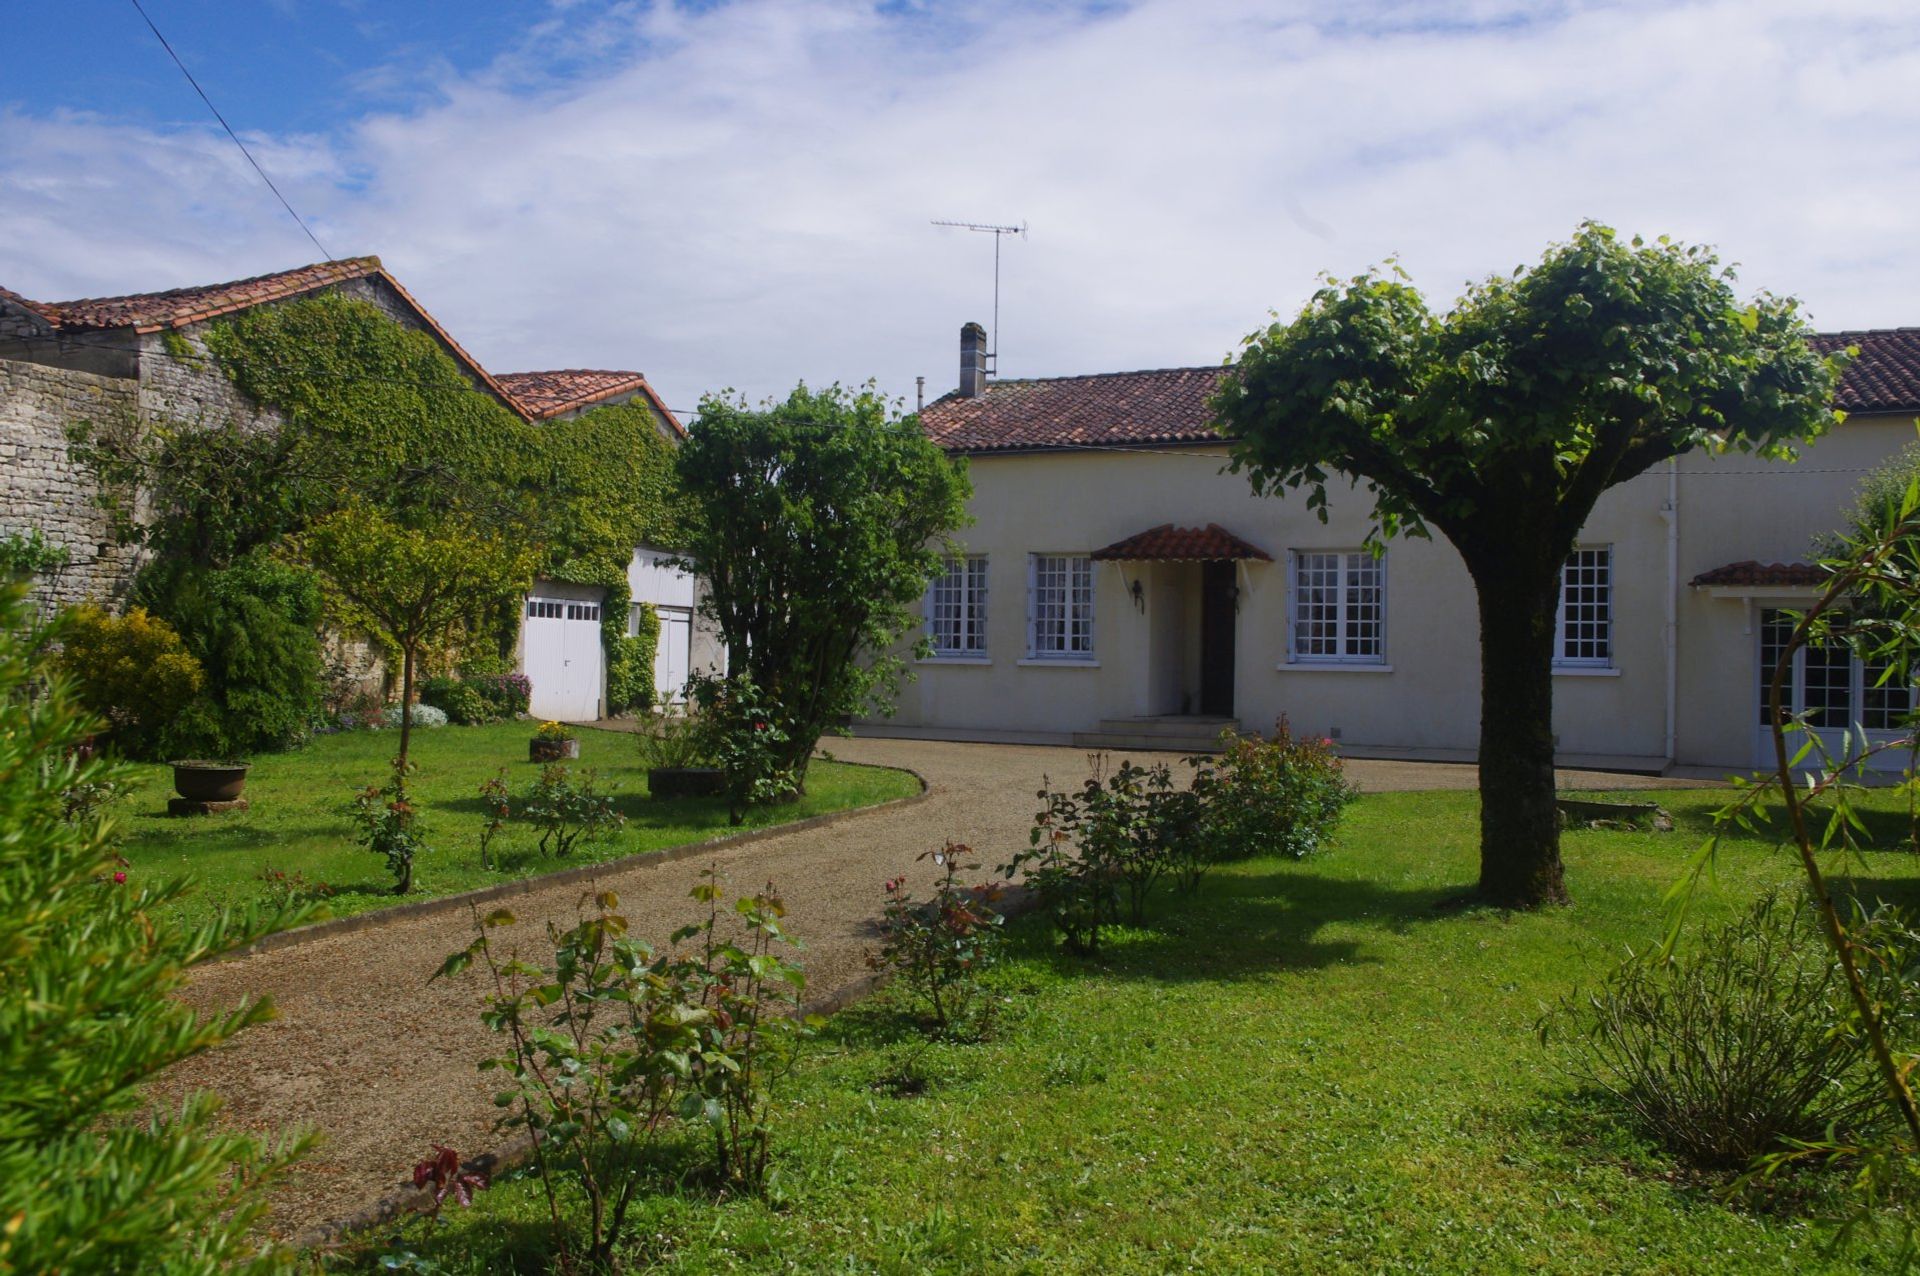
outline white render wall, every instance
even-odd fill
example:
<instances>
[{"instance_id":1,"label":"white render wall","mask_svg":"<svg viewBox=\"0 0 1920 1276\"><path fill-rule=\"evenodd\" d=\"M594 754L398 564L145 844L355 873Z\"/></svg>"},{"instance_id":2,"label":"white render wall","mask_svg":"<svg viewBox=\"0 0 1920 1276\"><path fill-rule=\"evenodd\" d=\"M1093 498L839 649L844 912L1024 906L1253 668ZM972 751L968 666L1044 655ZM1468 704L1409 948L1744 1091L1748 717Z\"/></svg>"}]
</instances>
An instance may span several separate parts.
<instances>
[{"instance_id":1,"label":"white render wall","mask_svg":"<svg viewBox=\"0 0 1920 1276\"><path fill-rule=\"evenodd\" d=\"M989 555L988 646L985 662L922 661L900 694L893 725L941 731L1064 734L1095 730L1101 719L1179 712L1198 704L1198 565L1096 563L1094 668L1026 661L1027 555L1037 552L1082 555L1163 522L1199 528L1212 521L1273 555L1274 562L1241 565L1234 709L1244 728L1263 731L1283 712L1298 732L1335 734L1346 748L1465 758L1476 748L1479 728L1477 617L1470 577L1446 540L1394 540L1387 551L1386 667L1303 668L1286 664L1288 550L1357 549L1369 525L1367 495L1332 489L1330 522L1322 526L1300 495L1257 499L1243 476L1223 474L1220 448L1153 452L1059 452L973 457L973 525L956 537L968 552ZM1688 587L1693 576L1734 560L1804 560L1815 537L1836 527L1864 473L1915 438L1910 417L1855 417L1806 451L1798 465L1691 454L1677 462L1678 581L1669 576L1666 466L1606 493L1581 537L1581 544L1613 546L1613 663L1607 672L1565 671L1554 679L1561 756L1652 767L1666 762L1668 657L1664 637L1670 590L1678 622L1676 763L1744 768L1755 762L1757 643L1741 603ZM1144 586L1144 613L1129 594L1135 579Z\"/></svg>"}]
</instances>

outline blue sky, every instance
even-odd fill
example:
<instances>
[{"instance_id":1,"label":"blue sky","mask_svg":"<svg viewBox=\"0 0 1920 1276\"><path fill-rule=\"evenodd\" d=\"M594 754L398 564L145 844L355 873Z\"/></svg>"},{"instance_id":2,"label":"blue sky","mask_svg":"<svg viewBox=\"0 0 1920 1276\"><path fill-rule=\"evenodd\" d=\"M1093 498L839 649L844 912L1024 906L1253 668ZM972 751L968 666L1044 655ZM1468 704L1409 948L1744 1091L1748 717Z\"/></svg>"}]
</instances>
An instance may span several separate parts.
<instances>
[{"instance_id":1,"label":"blue sky","mask_svg":"<svg viewBox=\"0 0 1920 1276\"><path fill-rule=\"evenodd\" d=\"M727 386L758 396L808 382L878 380L895 395L953 386L959 325L991 309L991 240L928 225L936 217L1031 223L1031 237L1005 245L1001 372L1046 375L1216 361L1272 310L1296 308L1323 271L1349 275L1393 255L1442 304L1468 279L1513 268L1586 218L1715 245L1741 268L1741 286L1797 295L1823 328L1919 324L1920 23L1909 0L1274 0L1157 0L1056 4L737 0L689 5L608 0L147 0L151 14L333 253L375 253L491 369L616 366L647 371L677 408ZM10 5L0 60L0 284L46 299L206 283L301 264L317 255L218 131L125 0Z\"/></svg>"}]
</instances>

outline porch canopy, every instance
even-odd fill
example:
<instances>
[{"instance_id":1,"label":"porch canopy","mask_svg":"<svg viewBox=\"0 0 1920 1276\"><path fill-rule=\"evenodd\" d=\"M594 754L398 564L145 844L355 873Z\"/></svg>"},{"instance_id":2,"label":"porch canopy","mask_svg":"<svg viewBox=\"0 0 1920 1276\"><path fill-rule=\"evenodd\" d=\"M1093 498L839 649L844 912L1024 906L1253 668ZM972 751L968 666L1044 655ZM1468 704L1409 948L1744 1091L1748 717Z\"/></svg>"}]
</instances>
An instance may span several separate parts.
<instances>
[{"instance_id":1,"label":"porch canopy","mask_svg":"<svg viewBox=\"0 0 1920 1276\"><path fill-rule=\"evenodd\" d=\"M1693 587L1706 590L1711 596L1736 598L1782 594L1800 595L1823 586L1831 573L1826 567L1806 562L1764 563L1754 560L1744 560L1721 566L1695 576L1690 583Z\"/></svg>"},{"instance_id":2,"label":"porch canopy","mask_svg":"<svg viewBox=\"0 0 1920 1276\"><path fill-rule=\"evenodd\" d=\"M1092 552L1091 558L1098 561L1232 561L1237 560L1272 561L1271 555L1211 522L1203 529L1182 528L1167 522Z\"/></svg>"}]
</instances>

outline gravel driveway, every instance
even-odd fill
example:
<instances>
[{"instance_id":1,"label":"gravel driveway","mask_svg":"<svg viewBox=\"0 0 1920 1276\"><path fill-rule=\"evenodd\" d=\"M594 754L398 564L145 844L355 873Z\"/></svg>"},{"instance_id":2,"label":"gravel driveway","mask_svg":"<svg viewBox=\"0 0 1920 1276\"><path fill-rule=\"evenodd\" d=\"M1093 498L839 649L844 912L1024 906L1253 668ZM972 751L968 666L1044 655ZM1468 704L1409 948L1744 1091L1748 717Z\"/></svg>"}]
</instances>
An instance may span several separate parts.
<instances>
[{"instance_id":1,"label":"gravel driveway","mask_svg":"<svg viewBox=\"0 0 1920 1276\"><path fill-rule=\"evenodd\" d=\"M217 1008L251 994L270 993L280 1011L277 1021L248 1030L227 1047L187 1060L164 1076L155 1097L172 1101L189 1089L208 1088L223 1096L231 1123L264 1134L303 1124L321 1131L325 1140L280 1202L271 1223L280 1234L352 1212L395 1186L436 1140L471 1155L496 1145L492 1084L474 1065L499 1044L477 1021L482 987L476 976L427 983L443 958L472 938L469 914L451 911L301 943L196 970L187 996L200 1007ZM554 886L508 900L529 954L539 954L545 921L571 922L581 901L595 889L614 889L636 934L660 939L693 916L689 893L703 868L715 864L741 892L772 880L788 901L788 926L805 940L810 992L821 995L861 975L885 877L903 873L927 886L933 874L915 858L950 837L973 846L989 869L1024 844L1043 776L1070 785L1085 776L1086 753L1066 748L869 739L826 742L840 760L909 767L928 781L923 799L854 815L836 824L768 837L705 857L652 867L609 869L592 885ZM1348 772L1365 789L1472 788L1472 766L1355 761ZM1652 787L1661 781L1562 772L1570 788Z\"/></svg>"}]
</instances>

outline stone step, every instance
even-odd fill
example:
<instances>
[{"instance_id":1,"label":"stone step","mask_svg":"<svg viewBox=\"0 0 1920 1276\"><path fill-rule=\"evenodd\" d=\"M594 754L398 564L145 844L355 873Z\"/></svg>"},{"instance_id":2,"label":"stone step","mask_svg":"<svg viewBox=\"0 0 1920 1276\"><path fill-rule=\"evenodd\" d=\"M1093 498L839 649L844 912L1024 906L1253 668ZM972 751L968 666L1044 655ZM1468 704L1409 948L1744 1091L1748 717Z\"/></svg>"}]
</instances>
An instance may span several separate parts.
<instances>
[{"instance_id":1,"label":"stone step","mask_svg":"<svg viewBox=\"0 0 1920 1276\"><path fill-rule=\"evenodd\" d=\"M1102 731L1072 734L1073 748L1108 751L1167 752L1186 754L1219 751L1218 732L1187 736Z\"/></svg>"},{"instance_id":2,"label":"stone step","mask_svg":"<svg viewBox=\"0 0 1920 1276\"><path fill-rule=\"evenodd\" d=\"M1239 731L1240 722L1236 717L1187 715L1178 716L1168 715L1108 719L1100 721L1097 729L1100 734L1213 741L1224 730Z\"/></svg>"}]
</instances>

